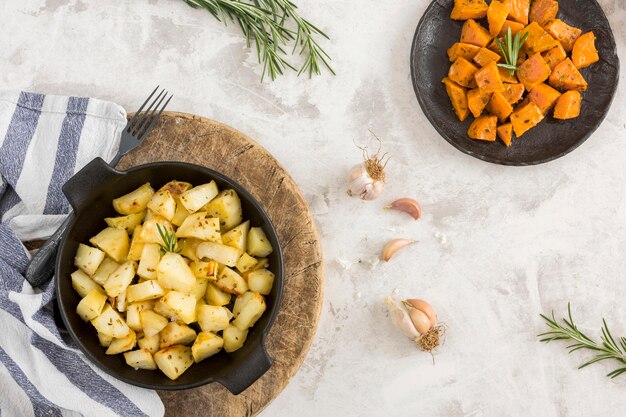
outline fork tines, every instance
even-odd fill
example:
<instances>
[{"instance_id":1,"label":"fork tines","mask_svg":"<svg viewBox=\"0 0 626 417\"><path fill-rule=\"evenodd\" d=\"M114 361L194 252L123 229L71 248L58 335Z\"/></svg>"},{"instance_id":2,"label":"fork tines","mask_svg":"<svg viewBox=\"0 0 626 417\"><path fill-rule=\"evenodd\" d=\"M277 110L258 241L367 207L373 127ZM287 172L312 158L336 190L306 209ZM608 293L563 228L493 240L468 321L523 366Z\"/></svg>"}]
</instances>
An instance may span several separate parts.
<instances>
[{"instance_id":1,"label":"fork tines","mask_svg":"<svg viewBox=\"0 0 626 417\"><path fill-rule=\"evenodd\" d=\"M144 107L148 104L159 88L159 86L157 86L131 119L127 126L126 131L138 140L142 140L148 134L163 111L166 107L173 96L164 89L161 90L158 95L154 98L145 111L143 111Z\"/></svg>"}]
</instances>

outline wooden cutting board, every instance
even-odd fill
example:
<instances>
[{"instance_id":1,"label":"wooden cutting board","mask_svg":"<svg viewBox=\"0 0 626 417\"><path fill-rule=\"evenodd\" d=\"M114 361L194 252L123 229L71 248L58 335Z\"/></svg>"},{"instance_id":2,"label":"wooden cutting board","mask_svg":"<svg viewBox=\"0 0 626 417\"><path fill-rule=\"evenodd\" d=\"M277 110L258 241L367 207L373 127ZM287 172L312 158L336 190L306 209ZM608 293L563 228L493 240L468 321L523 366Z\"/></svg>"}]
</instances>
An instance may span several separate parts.
<instances>
[{"instance_id":1,"label":"wooden cutting board","mask_svg":"<svg viewBox=\"0 0 626 417\"><path fill-rule=\"evenodd\" d=\"M141 164L159 161L182 161L209 167L228 176L241 184L257 199L267 212L277 231L284 254L285 272L283 297L280 310L267 339L267 350L274 363L265 375L240 395L234 396L217 382L191 390L158 393L165 404L166 416L252 416L257 414L273 400L284 388L303 362L316 331L323 300L323 267L321 246L311 213L296 184L284 169L266 150L242 133L230 127L212 120L184 113L164 112L148 138L137 148L121 159L118 168L125 169Z\"/></svg>"}]
</instances>

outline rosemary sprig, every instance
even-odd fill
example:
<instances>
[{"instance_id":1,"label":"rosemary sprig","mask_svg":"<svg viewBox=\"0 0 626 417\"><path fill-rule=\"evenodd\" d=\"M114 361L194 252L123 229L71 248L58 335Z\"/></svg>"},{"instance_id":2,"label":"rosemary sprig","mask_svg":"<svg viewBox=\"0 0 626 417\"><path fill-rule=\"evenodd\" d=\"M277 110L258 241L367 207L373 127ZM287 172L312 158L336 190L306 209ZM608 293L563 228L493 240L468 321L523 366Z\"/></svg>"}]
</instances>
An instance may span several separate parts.
<instances>
[{"instance_id":1,"label":"rosemary sprig","mask_svg":"<svg viewBox=\"0 0 626 417\"><path fill-rule=\"evenodd\" d=\"M540 316L543 318L550 330L539 335L541 342L547 343L557 340L571 340L576 342L567 347L571 353L580 349L587 349L596 352L596 356L579 366L580 369L597 362L608 359L612 359L618 362L620 367L607 374L608 377L614 378L626 372L626 337L619 337L619 345L612 336L604 319L602 329L601 344L597 343L580 331L574 323L571 312L570 304L568 302L568 318L563 318L565 326L558 324L552 311L552 319L542 314Z\"/></svg>"},{"instance_id":2,"label":"rosemary sprig","mask_svg":"<svg viewBox=\"0 0 626 417\"><path fill-rule=\"evenodd\" d=\"M163 244L159 244L163 252L169 252L180 253L184 248L184 241L182 247L178 248L177 240L174 232L170 232L164 227L157 223L157 228L163 242Z\"/></svg>"},{"instance_id":3,"label":"rosemary sprig","mask_svg":"<svg viewBox=\"0 0 626 417\"><path fill-rule=\"evenodd\" d=\"M526 31L520 39L520 32L516 33L513 38L510 26L507 32L503 38L504 40L504 44L498 37L494 38L505 60L504 64L498 62L498 66L509 70L511 75L513 75L517 69L517 63L520 50L529 35Z\"/></svg>"},{"instance_id":4,"label":"rosemary sprig","mask_svg":"<svg viewBox=\"0 0 626 417\"><path fill-rule=\"evenodd\" d=\"M321 74L321 67L325 66L331 73L335 74L329 62L332 58L324 51L315 38L319 36L329 39L327 35L307 20L301 17L297 11L297 6L289 0L183 0L193 8L203 8L210 12L216 19L225 23L229 21L238 23L246 39L246 46L250 47L253 41L257 52L257 59L259 63L263 64L262 81L267 73L273 81L287 69L298 71L298 75L308 73L310 77ZM284 58L288 54L282 47L294 41L293 54L299 49L299 55L305 55L305 59L299 71ZM287 27L292 21L298 30L293 30Z\"/></svg>"}]
</instances>

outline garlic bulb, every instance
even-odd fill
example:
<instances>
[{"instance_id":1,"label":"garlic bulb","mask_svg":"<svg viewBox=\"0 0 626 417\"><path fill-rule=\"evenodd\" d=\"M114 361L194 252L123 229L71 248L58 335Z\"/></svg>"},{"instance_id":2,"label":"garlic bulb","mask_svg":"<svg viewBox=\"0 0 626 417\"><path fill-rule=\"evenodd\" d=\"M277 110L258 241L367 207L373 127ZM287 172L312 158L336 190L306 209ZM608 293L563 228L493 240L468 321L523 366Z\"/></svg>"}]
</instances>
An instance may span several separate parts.
<instances>
[{"instance_id":1,"label":"garlic bulb","mask_svg":"<svg viewBox=\"0 0 626 417\"><path fill-rule=\"evenodd\" d=\"M373 200L379 197L383 190L385 177L384 167L378 157L374 156L355 166L349 171L348 178L349 185L348 194L351 196L357 196L364 200Z\"/></svg>"},{"instance_id":2,"label":"garlic bulb","mask_svg":"<svg viewBox=\"0 0 626 417\"><path fill-rule=\"evenodd\" d=\"M436 323L436 314L432 306L424 300L416 299L411 299L398 301L387 295L384 300L393 323L404 335L408 337L417 345L420 350L432 353L432 351L443 343L443 338L446 331L446 325L442 323Z\"/></svg>"},{"instance_id":3,"label":"garlic bulb","mask_svg":"<svg viewBox=\"0 0 626 417\"><path fill-rule=\"evenodd\" d=\"M415 327L409 315L407 308L400 302L387 295L384 300L386 306L390 315L392 322L398 330L399 330L406 336L412 339L414 339L420 336L420 334Z\"/></svg>"}]
</instances>

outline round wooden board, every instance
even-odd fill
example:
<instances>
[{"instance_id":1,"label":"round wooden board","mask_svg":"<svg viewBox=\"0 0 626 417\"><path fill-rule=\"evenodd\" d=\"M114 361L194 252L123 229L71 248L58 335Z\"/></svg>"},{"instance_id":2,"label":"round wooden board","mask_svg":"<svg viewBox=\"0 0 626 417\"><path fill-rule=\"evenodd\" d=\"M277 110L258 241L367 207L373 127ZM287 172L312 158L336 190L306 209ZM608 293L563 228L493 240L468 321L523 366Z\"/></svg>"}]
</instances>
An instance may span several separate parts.
<instances>
[{"instance_id":1,"label":"round wooden board","mask_svg":"<svg viewBox=\"0 0 626 417\"><path fill-rule=\"evenodd\" d=\"M166 416L252 416L257 414L279 394L302 364L315 334L323 300L323 267L321 247L313 219L307 205L294 181L273 157L264 149L242 133L228 126L202 117L176 112L164 112L148 138L137 148L121 159L117 167L121 169L155 161L182 161L209 167L232 178L248 190L266 210L278 233L284 255L285 270L283 298L278 315L267 337L266 348L274 363L269 371L244 392L235 397L217 382L191 390L158 393L165 404Z\"/></svg>"}]
</instances>

